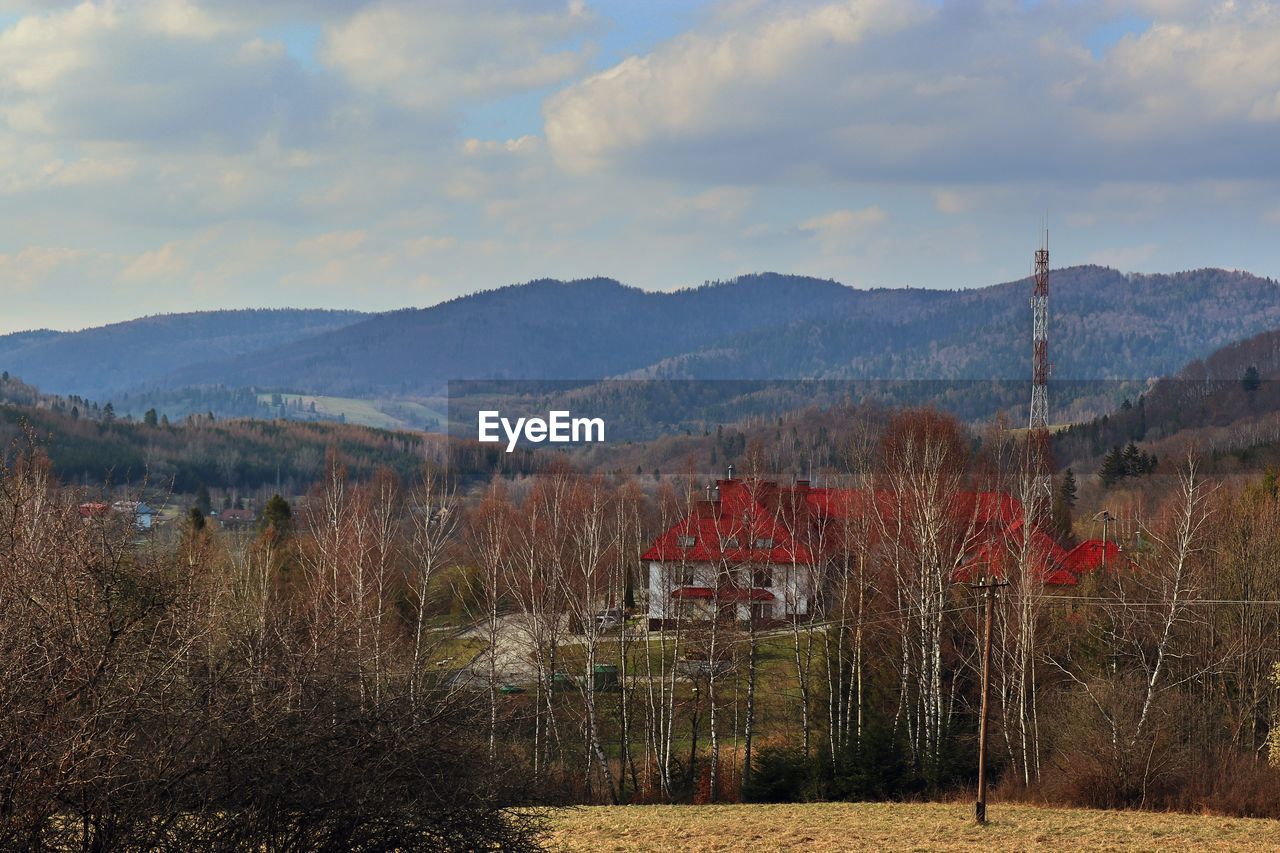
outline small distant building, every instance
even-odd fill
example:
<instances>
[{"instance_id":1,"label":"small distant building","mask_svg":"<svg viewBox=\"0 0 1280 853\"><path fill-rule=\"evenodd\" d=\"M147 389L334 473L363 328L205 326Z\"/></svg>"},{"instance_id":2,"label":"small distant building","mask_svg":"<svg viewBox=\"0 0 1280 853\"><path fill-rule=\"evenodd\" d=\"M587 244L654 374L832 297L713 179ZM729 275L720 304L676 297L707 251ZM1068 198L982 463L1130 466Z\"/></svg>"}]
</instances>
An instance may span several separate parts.
<instances>
[{"instance_id":1,"label":"small distant building","mask_svg":"<svg viewBox=\"0 0 1280 853\"><path fill-rule=\"evenodd\" d=\"M256 514L253 510L245 509L224 509L218 513L217 518L222 525L230 527L252 525L256 520Z\"/></svg>"},{"instance_id":2,"label":"small distant building","mask_svg":"<svg viewBox=\"0 0 1280 853\"><path fill-rule=\"evenodd\" d=\"M136 529L143 532L153 529L155 511L144 501L137 501L117 500L110 506L113 511L129 517Z\"/></svg>"},{"instance_id":3,"label":"small distant building","mask_svg":"<svg viewBox=\"0 0 1280 853\"><path fill-rule=\"evenodd\" d=\"M100 502L85 502L78 505L78 513L82 519L89 519L103 517L107 516L111 511L111 507L109 504Z\"/></svg>"}]
</instances>

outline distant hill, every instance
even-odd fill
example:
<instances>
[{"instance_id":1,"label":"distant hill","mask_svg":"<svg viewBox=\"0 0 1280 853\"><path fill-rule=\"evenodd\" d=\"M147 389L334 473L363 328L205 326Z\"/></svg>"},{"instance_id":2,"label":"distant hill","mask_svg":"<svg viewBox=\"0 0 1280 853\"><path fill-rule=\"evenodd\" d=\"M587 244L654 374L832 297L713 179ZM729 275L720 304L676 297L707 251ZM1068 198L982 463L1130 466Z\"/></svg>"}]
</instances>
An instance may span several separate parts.
<instances>
[{"instance_id":1,"label":"distant hill","mask_svg":"<svg viewBox=\"0 0 1280 853\"><path fill-rule=\"evenodd\" d=\"M1220 348L1204 358L1193 360L1177 373L1154 382L1141 395L1125 400L1120 409L1055 434L1055 454L1059 464L1084 463L1086 467L1096 466L1101 456L1112 448L1132 442L1165 458L1181 456L1189 446L1197 449L1216 468L1251 470L1280 463L1280 329L1268 331Z\"/></svg>"},{"instance_id":2,"label":"distant hill","mask_svg":"<svg viewBox=\"0 0 1280 853\"><path fill-rule=\"evenodd\" d=\"M1027 279L973 290L932 292L929 298L890 313L857 309L808 322L779 325L767 335L738 336L648 367L637 375L704 378L769 378L781 376L840 379L1026 379L1030 373L1030 283ZM1125 275L1105 267L1085 266L1052 271L1050 306L1050 352L1055 379L1147 379L1166 375L1222 345L1280 325L1280 283L1244 273L1210 269L1166 275Z\"/></svg>"},{"instance_id":3,"label":"distant hill","mask_svg":"<svg viewBox=\"0 0 1280 853\"><path fill-rule=\"evenodd\" d=\"M354 311L280 309L276 310L231 310L159 315L73 332L42 330L0 335L0 367L49 393L106 399L124 390L141 386L168 385L165 378L176 370L198 362L214 361L295 342L363 319L369 315Z\"/></svg>"},{"instance_id":4,"label":"distant hill","mask_svg":"<svg viewBox=\"0 0 1280 853\"><path fill-rule=\"evenodd\" d=\"M391 413L398 400L426 402L433 407L453 379L577 379L589 383L606 378L1006 381L1003 386L949 391L961 416L974 417L1020 406L1030 370L1028 279L967 290L856 289L828 280L764 272L673 292L647 292L603 277L573 281L540 280L465 296L435 306L366 316L350 312L218 312L152 318L69 334L38 332L0 338L0 366L49 391L123 401L135 415L152 405L179 416L187 399L221 412L209 399L241 399L241 389L377 401L378 410L410 426L423 422L423 415ZM1111 403L1070 393L1065 380L1119 379L1128 394L1225 345L1280 326L1280 283L1248 274L1212 268L1166 275L1127 275L1097 265L1053 270L1050 321L1055 417L1074 421ZM924 389L894 391L899 402L935 392Z\"/></svg>"},{"instance_id":5,"label":"distant hill","mask_svg":"<svg viewBox=\"0 0 1280 853\"><path fill-rule=\"evenodd\" d=\"M605 278L566 282L544 280L464 297L430 308L393 312L261 352L190 366L168 377L172 383L246 385L346 396L439 394L447 380L477 378L590 379L614 376L673 378L768 378L1023 379L1029 374L1029 282L1025 280L969 290L856 290L834 282L796 276L762 274L670 293L648 293ZM1225 344L1280 325L1280 284L1244 273L1210 269L1166 275L1125 275L1103 267L1083 266L1052 273L1051 328L1054 377L1147 379L1167 374Z\"/></svg>"},{"instance_id":6,"label":"distant hill","mask_svg":"<svg viewBox=\"0 0 1280 853\"><path fill-rule=\"evenodd\" d=\"M736 335L767 330L780 324L851 312L874 300L891 300L910 307L930 300L927 291L857 291L834 282L802 277L764 274L672 293L648 292L605 278L571 281L541 280L470 295L429 308L396 311L263 353L192 366L174 377L187 384L251 385L344 396L440 394L449 380L474 378L595 379L632 370Z\"/></svg>"},{"instance_id":7,"label":"distant hill","mask_svg":"<svg viewBox=\"0 0 1280 853\"><path fill-rule=\"evenodd\" d=\"M107 408L81 400L79 406L14 379L0 377L0 460L8 459L15 449L31 439L45 452L62 480L91 489L145 485L161 497L170 490L191 495L202 486L238 492L277 491L287 495L303 494L322 477L327 453L334 452L352 479L367 480L379 469L389 469L410 484L421 475L424 463L445 464L462 485L487 482L495 473L528 474L546 462L542 456L523 450L508 455L497 447L410 432L376 429L352 424L256 419L225 419L194 415L182 421L129 421L114 416Z\"/></svg>"}]
</instances>

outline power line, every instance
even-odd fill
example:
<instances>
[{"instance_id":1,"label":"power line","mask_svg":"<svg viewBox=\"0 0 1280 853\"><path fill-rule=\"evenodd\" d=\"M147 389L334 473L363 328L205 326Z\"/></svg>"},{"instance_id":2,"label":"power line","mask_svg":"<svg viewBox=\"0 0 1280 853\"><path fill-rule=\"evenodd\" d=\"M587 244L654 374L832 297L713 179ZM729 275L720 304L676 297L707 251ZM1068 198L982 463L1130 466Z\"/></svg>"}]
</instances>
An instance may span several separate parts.
<instances>
[{"instance_id":1,"label":"power line","mask_svg":"<svg viewBox=\"0 0 1280 853\"><path fill-rule=\"evenodd\" d=\"M1155 600L1149 601L1136 601L1108 596L1082 596L1060 595L1042 595L1041 598L1068 601L1077 601L1093 603L1103 603L1131 607L1166 606L1172 602ZM1261 605L1280 606L1280 600L1274 599L1203 599L1178 599L1176 603L1185 604Z\"/></svg>"}]
</instances>

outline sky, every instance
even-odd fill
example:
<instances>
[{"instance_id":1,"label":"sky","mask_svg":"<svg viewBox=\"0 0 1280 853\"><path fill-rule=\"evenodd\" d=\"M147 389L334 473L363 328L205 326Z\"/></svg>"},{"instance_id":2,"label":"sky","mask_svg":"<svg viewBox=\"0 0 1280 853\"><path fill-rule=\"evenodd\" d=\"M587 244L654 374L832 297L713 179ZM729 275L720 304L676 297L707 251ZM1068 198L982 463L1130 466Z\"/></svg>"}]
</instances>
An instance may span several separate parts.
<instances>
[{"instance_id":1,"label":"sky","mask_svg":"<svg viewBox=\"0 0 1280 853\"><path fill-rule=\"evenodd\" d=\"M1025 276L1046 222L1054 267L1099 262L1130 272L1164 272L1216 265L1280 278L1280 0L333 0L107 0L81 3L0 1L0 331L79 328L155 313L221 308L303 306L376 310L429 305L466 293L544 277L608 276L645 289L671 289L768 270L833 278L854 287L975 287Z\"/></svg>"}]
</instances>

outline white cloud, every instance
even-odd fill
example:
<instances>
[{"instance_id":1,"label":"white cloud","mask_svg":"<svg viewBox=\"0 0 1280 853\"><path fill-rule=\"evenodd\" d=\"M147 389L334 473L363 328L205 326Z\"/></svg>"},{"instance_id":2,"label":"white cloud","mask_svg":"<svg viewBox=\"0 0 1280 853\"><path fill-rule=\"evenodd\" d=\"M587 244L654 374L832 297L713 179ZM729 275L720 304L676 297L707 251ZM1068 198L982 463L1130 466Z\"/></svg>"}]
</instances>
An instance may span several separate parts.
<instances>
[{"instance_id":1,"label":"white cloud","mask_svg":"<svg viewBox=\"0 0 1280 853\"><path fill-rule=\"evenodd\" d=\"M427 4L402 0L386 0L361 9L345 21L328 26L321 52L323 60L362 88L387 95L401 105L415 109L439 109L452 106L463 98L491 98L560 83L581 70L587 54L580 48L550 49L549 45L583 34L593 23L581 4L532 0L517 2L441 0Z\"/></svg>"},{"instance_id":2,"label":"white cloud","mask_svg":"<svg viewBox=\"0 0 1280 853\"><path fill-rule=\"evenodd\" d=\"M187 272L191 267L191 261L178 242L174 241L165 244L156 249L146 251L138 255L126 264L119 276L121 280L131 282L153 281L173 278Z\"/></svg>"},{"instance_id":3,"label":"white cloud","mask_svg":"<svg viewBox=\"0 0 1280 853\"><path fill-rule=\"evenodd\" d=\"M463 143L462 148L463 152L471 156L501 154L527 154L536 151L541 145L541 138L531 135L524 135L517 138L502 140L483 140L475 138L466 139Z\"/></svg>"},{"instance_id":4,"label":"white cloud","mask_svg":"<svg viewBox=\"0 0 1280 853\"><path fill-rule=\"evenodd\" d=\"M188 0L152 0L152 2L144 4L143 14L146 25L150 30L170 37L202 39L210 38L236 29L231 22L219 20L205 9Z\"/></svg>"},{"instance_id":5,"label":"white cloud","mask_svg":"<svg viewBox=\"0 0 1280 853\"><path fill-rule=\"evenodd\" d=\"M82 250L65 247L28 246L13 254L0 254L0 293L6 293L11 296L32 290L45 280L49 275L66 266L85 257L86 253Z\"/></svg>"},{"instance_id":6,"label":"white cloud","mask_svg":"<svg viewBox=\"0 0 1280 853\"><path fill-rule=\"evenodd\" d=\"M92 56L84 47L94 36L117 28L119 20L112 6L83 3L70 9L51 13L44 16L34 15L23 17L11 27L0 32L0 91L39 92L47 89L71 72L85 67L92 62Z\"/></svg>"},{"instance_id":7,"label":"white cloud","mask_svg":"<svg viewBox=\"0 0 1280 853\"><path fill-rule=\"evenodd\" d=\"M82 158L72 162L53 161L46 166L44 173L50 183L56 186L78 186L116 182L129 177L136 171L137 163L128 159L102 160L91 158Z\"/></svg>"},{"instance_id":8,"label":"white cloud","mask_svg":"<svg viewBox=\"0 0 1280 853\"><path fill-rule=\"evenodd\" d=\"M803 231L813 232L820 235L830 235L845 236L864 231L869 227L882 224L889 219L887 215L878 205L857 210L841 209L806 219L799 224L799 228Z\"/></svg>"},{"instance_id":9,"label":"white cloud","mask_svg":"<svg viewBox=\"0 0 1280 853\"><path fill-rule=\"evenodd\" d=\"M296 244L295 249L301 255L312 257L324 257L347 254L363 245L368 234L361 229L347 231L325 233L301 240Z\"/></svg>"},{"instance_id":10,"label":"white cloud","mask_svg":"<svg viewBox=\"0 0 1280 853\"><path fill-rule=\"evenodd\" d=\"M1153 11L1162 4L936 3L925 0L841 0L816 4L754 4L568 87L545 104L546 133L558 164L578 172L621 171L684 180L823 183L835 179L900 182L1142 177L1155 180L1241 176L1280 178L1280 161L1267 153L1280 144L1280 5L1262 0L1164 5L1164 19L1095 57L1084 41L1096 27L1128 12Z\"/></svg>"},{"instance_id":11,"label":"white cloud","mask_svg":"<svg viewBox=\"0 0 1280 853\"><path fill-rule=\"evenodd\" d=\"M415 259L430 254L451 249L457 245L456 239L448 236L442 237L430 235L424 235L405 241L404 250L408 256Z\"/></svg>"}]
</instances>

